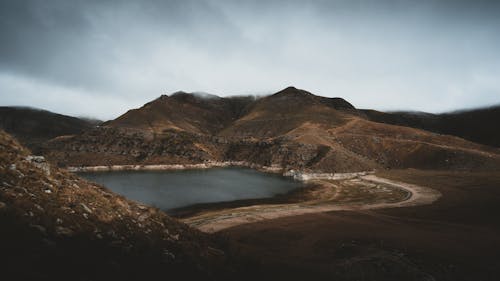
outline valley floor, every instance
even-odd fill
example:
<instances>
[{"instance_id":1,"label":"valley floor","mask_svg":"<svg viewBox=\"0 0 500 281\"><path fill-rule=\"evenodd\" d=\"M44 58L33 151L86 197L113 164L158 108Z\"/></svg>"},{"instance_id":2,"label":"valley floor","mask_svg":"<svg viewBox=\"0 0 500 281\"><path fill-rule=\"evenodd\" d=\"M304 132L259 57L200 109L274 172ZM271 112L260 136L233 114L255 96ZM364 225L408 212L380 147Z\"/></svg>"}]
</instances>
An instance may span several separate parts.
<instances>
[{"instance_id":1,"label":"valley floor","mask_svg":"<svg viewBox=\"0 0 500 281\"><path fill-rule=\"evenodd\" d=\"M220 231L235 259L242 258L240 274L248 280L295 280L497 280L500 275L500 221L497 216L500 212L500 172L479 173L409 170L378 171L377 176L401 182L430 187L439 191L442 195L434 204L387 209L338 211L300 215L243 224Z\"/></svg>"}]
</instances>

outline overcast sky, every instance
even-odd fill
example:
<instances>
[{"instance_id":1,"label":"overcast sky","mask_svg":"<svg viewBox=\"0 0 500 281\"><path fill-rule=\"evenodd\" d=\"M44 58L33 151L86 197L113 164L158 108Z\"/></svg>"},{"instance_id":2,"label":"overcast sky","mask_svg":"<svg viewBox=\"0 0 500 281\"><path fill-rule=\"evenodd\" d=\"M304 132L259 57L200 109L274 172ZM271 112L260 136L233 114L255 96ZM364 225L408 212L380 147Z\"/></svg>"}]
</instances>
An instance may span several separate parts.
<instances>
[{"instance_id":1,"label":"overcast sky","mask_svg":"<svg viewBox=\"0 0 500 281\"><path fill-rule=\"evenodd\" d=\"M318 95L343 97L359 108L372 108L382 110L412 110L438 112L496 104L500 104L500 1L424 0L227 1L216 0L181 1L46 1L0 0L0 105L27 105L76 116L90 116L105 119L114 118L131 108L138 107L162 94L168 94L179 90L206 92L222 96L241 94L269 94L291 85L304 89Z\"/></svg>"}]
</instances>

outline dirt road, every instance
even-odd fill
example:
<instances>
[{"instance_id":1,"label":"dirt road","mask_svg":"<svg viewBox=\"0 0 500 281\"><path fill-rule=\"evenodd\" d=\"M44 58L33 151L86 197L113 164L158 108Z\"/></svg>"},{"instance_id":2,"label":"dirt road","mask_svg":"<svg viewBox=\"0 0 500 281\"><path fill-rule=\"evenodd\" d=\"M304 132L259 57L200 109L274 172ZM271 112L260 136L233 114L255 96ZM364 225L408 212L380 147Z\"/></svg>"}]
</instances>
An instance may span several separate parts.
<instances>
[{"instance_id":1,"label":"dirt road","mask_svg":"<svg viewBox=\"0 0 500 281\"><path fill-rule=\"evenodd\" d=\"M368 202L351 201L345 202L336 199L338 192L334 192L334 196L327 198L311 198L305 202L286 204L272 204L258 205L213 211L203 212L194 216L182 219L184 222L202 231L211 233L242 224L284 217L332 211L355 210L364 210L413 206L430 204L439 198L442 195L437 191L427 187L400 182L378 177L374 175L363 175L347 181L355 181L362 186L373 186L377 189L389 192L395 189L401 189L407 193L397 201L389 200L385 197L380 200L367 200ZM318 181L324 185L332 185L332 181ZM368 199L373 199L369 197L364 196ZM385 187L391 189L382 189Z\"/></svg>"}]
</instances>

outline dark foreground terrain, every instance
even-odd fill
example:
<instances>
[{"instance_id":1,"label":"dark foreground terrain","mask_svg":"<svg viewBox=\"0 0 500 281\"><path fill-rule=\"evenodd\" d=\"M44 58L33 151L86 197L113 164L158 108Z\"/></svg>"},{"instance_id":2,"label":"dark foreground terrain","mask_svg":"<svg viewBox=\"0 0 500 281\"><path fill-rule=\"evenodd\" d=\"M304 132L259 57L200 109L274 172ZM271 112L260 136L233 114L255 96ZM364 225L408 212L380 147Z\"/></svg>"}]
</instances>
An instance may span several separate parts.
<instances>
[{"instance_id":1,"label":"dark foreground terrain","mask_svg":"<svg viewBox=\"0 0 500 281\"><path fill-rule=\"evenodd\" d=\"M63 170L53 167L41 157L34 157L13 138L0 130L0 280L185 280L218 280L222 278L219 274L227 274L231 272L228 266L225 252L219 248L215 238L187 226L168 216L160 210L142 205L115 194L103 187L84 180Z\"/></svg>"},{"instance_id":2,"label":"dark foreground terrain","mask_svg":"<svg viewBox=\"0 0 500 281\"><path fill-rule=\"evenodd\" d=\"M97 127L91 123L45 113L38 118L38 112L22 111L26 121L15 123L17 111L8 111L1 125L33 151L29 151L0 129L0 280L292 280L500 280L500 155L494 122L498 112L495 108L475 114L423 117L405 114L388 114L358 110L343 99L316 96L306 91L290 87L270 96L261 98L201 98L185 92L164 96ZM208 161L245 161L252 164L297 171L334 173L377 170L377 176L433 188L441 192L443 196L431 205L366 211L342 211L295 216L241 225L209 235L190 227L158 210L132 201L56 167L105 165L198 164ZM186 217L205 209L217 210L252 204L302 202L308 193L302 190L269 200L249 200L178 210L175 215ZM39 152L47 158L32 157Z\"/></svg>"},{"instance_id":3,"label":"dark foreground terrain","mask_svg":"<svg viewBox=\"0 0 500 281\"><path fill-rule=\"evenodd\" d=\"M432 205L371 211L351 211L324 213L291 217L238 226L221 232L227 239L231 251L245 256L249 261L243 275L249 280L360 280L498 280L500 273L500 222L500 173L469 173L409 170L379 172L380 176L435 188L444 195Z\"/></svg>"}]
</instances>

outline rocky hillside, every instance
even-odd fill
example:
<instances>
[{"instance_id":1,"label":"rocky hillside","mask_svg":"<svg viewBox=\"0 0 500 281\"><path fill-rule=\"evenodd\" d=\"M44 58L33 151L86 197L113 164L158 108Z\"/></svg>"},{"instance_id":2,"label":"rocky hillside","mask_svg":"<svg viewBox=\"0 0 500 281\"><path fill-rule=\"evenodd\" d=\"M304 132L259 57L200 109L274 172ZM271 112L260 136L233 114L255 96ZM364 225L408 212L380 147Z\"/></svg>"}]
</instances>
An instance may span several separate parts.
<instances>
[{"instance_id":1,"label":"rocky hillside","mask_svg":"<svg viewBox=\"0 0 500 281\"><path fill-rule=\"evenodd\" d=\"M35 152L39 152L40 146L46 141L58 136L79 134L92 128L100 122L96 120L87 120L54 113L47 111L33 108L21 107L5 107L0 107L0 128L14 136L25 145Z\"/></svg>"},{"instance_id":2,"label":"rocky hillside","mask_svg":"<svg viewBox=\"0 0 500 281\"><path fill-rule=\"evenodd\" d=\"M160 280L170 279L187 280L193 279L204 280L218 279L217 272L225 262L225 255L209 237L169 217L159 210L128 200L101 187L50 165L41 156L33 156L16 141L0 129L0 249L3 280Z\"/></svg>"},{"instance_id":3,"label":"rocky hillside","mask_svg":"<svg viewBox=\"0 0 500 281\"><path fill-rule=\"evenodd\" d=\"M453 135L475 142L496 147L500 147L500 131L493 129L495 120L500 120L500 106L494 106L480 109L460 111L442 114L432 114L416 112L392 112L388 113L371 110L365 110L363 111L372 121L409 127L417 128L443 134Z\"/></svg>"},{"instance_id":4,"label":"rocky hillside","mask_svg":"<svg viewBox=\"0 0 500 281\"><path fill-rule=\"evenodd\" d=\"M138 109L132 110L112 121L105 123L100 127L72 137L60 137L52 140L46 146L44 152L50 160L62 166L95 165L199 163L209 161L245 161L264 166L277 166L286 169L295 169L331 172L348 172L388 168L461 169L492 170L500 167L500 150L471 142L463 139L404 126L373 122L373 113L358 110L344 99L321 97L300 89L289 87L273 95L256 99L250 97L222 98L214 96L202 97L194 94L180 93L161 97Z\"/></svg>"},{"instance_id":5,"label":"rocky hillside","mask_svg":"<svg viewBox=\"0 0 500 281\"><path fill-rule=\"evenodd\" d=\"M226 127L239 117L244 111L245 107L253 101L252 97L219 98L218 96L190 94L182 92L176 92L170 96L164 95L138 109L133 109L124 114L116 119L103 124L104 126L126 128L140 129L159 134L169 130L185 131L193 133L214 134Z\"/></svg>"}]
</instances>

